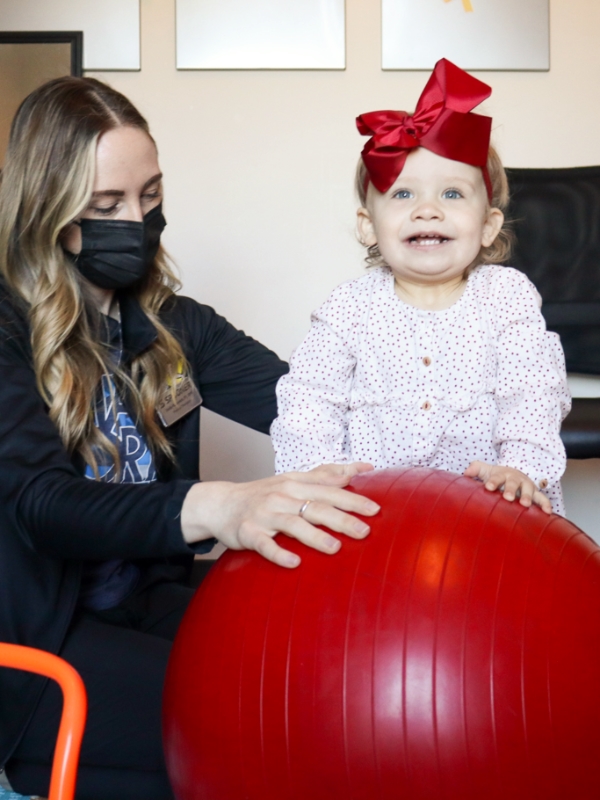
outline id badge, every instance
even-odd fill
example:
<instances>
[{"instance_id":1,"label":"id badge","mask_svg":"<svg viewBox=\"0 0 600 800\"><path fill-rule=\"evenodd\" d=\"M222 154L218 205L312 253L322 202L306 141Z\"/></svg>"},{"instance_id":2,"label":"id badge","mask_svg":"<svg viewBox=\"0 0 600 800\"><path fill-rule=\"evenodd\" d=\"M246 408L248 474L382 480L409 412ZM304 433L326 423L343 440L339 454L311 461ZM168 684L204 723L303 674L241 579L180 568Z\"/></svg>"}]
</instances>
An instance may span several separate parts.
<instances>
[{"instance_id":1,"label":"id badge","mask_svg":"<svg viewBox=\"0 0 600 800\"><path fill-rule=\"evenodd\" d=\"M163 427L169 427L193 410L202 404L202 398L196 386L190 378L182 374L182 365L178 365L178 373L176 380L175 393L169 384L161 400L157 405L156 410Z\"/></svg>"}]
</instances>

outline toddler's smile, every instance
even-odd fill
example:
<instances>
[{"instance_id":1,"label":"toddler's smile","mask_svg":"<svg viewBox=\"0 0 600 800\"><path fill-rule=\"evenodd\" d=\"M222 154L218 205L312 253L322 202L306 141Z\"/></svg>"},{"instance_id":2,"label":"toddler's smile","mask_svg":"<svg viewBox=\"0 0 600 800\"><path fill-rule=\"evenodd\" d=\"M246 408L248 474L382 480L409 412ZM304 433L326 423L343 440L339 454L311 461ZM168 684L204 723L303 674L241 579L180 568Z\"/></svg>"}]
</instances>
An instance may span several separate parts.
<instances>
[{"instance_id":1,"label":"toddler's smile","mask_svg":"<svg viewBox=\"0 0 600 800\"><path fill-rule=\"evenodd\" d=\"M444 244L451 240L447 237L440 234L434 233L421 233L407 238L405 241L410 245L416 247L431 247Z\"/></svg>"}]
</instances>

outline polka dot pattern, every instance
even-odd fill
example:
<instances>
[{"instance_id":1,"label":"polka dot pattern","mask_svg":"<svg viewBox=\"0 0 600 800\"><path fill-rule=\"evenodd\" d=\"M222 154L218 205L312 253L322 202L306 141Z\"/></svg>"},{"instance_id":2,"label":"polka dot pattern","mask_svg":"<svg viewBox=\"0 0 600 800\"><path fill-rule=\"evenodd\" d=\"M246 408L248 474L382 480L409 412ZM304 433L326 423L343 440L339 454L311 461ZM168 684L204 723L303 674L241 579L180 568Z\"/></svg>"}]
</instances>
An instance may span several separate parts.
<instances>
[{"instance_id":1,"label":"polka dot pattern","mask_svg":"<svg viewBox=\"0 0 600 800\"><path fill-rule=\"evenodd\" d=\"M313 314L311 331L292 357L290 372L281 378L277 387L279 415L270 429L276 453L276 471L306 470L323 463L371 462L376 468L406 465L425 466L462 473L473 459L518 468L544 489L557 513L564 513L560 480L566 466L565 452L559 434L561 421L571 408L563 355L558 335L546 331L538 292L525 275L512 268L484 264L471 272L463 295L451 308L440 311L423 311L405 303L395 295L393 273L382 267L336 288L326 302Z\"/></svg>"}]
</instances>

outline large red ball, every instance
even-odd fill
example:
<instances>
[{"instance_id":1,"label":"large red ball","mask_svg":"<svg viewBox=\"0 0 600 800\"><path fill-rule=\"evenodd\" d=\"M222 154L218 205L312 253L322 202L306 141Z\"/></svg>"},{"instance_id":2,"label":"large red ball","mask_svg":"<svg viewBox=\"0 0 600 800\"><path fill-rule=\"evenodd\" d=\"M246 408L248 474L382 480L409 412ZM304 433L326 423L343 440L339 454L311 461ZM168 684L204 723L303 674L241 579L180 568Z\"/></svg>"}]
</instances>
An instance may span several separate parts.
<instances>
[{"instance_id":1,"label":"large red ball","mask_svg":"<svg viewBox=\"0 0 600 800\"><path fill-rule=\"evenodd\" d=\"M353 480L353 488L382 504L381 513L371 521L372 533L362 542L344 538L341 552L329 557L284 537L280 543L302 556L302 564L295 570L282 569L249 552L229 552L216 564L194 599L175 642L167 677L164 712L164 739L169 772L178 800L538 800L597 800L600 796L600 547L565 519L510 503L473 480L440 471L409 469L366 474Z\"/></svg>"}]
</instances>

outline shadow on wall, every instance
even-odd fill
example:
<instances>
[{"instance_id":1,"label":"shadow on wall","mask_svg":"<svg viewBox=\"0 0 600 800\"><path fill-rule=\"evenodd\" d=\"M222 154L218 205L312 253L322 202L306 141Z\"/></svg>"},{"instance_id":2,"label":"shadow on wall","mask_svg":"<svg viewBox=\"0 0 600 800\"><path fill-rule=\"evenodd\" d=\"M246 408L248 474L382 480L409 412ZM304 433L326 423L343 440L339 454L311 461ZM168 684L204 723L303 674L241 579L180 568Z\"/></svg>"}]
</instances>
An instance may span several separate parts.
<instances>
[{"instance_id":1,"label":"shadow on wall","mask_svg":"<svg viewBox=\"0 0 600 800\"><path fill-rule=\"evenodd\" d=\"M274 453L270 439L267 435L257 432L203 408L201 416L201 444L200 449L201 477L202 481L215 480L225 480L238 482L255 480L274 474Z\"/></svg>"}]
</instances>

